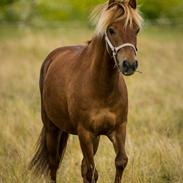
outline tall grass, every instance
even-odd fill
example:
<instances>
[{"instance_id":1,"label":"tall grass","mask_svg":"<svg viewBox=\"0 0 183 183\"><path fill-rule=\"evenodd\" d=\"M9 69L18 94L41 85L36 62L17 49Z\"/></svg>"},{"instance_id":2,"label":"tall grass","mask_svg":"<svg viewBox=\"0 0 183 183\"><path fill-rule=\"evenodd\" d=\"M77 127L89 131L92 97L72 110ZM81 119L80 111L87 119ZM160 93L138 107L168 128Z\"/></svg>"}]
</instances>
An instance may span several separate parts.
<instances>
[{"instance_id":1,"label":"tall grass","mask_svg":"<svg viewBox=\"0 0 183 183\"><path fill-rule=\"evenodd\" d=\"M182 152L183 144L183 71L183 65L182 61L183 45L181 33L172 32L160 29L156 30L147 29L140 34L139 43L139 55L140 69L144 74L138 74L126 79L128 87L130 104L127 142L126 147L129 158L129 163L125 172L123 180L124 183L183 183L183 156ZM44 182L43 178L38 180L32 176L27 169L28 163L34 152L34 147L42 126L40 118L40 104L38 86L39 69L42 62L48 53L53 49L60 46L84 42L90 38L92 32L86 28L82 27L69 27L53 30L41 30L6 28L1 27L0 32L0 114L0 183L21 183ZM63 163L59 169L58 178L58 182L73 183L83 182L80 175L80 164L82 156L77 137L71 135ZM112 183L114 179L115 168L114 167L114 159L115 155L112 145L106 137L102 137L98 152L95 158L96 164L100 174L99 183Z\"/></svg>"}]
</instances>

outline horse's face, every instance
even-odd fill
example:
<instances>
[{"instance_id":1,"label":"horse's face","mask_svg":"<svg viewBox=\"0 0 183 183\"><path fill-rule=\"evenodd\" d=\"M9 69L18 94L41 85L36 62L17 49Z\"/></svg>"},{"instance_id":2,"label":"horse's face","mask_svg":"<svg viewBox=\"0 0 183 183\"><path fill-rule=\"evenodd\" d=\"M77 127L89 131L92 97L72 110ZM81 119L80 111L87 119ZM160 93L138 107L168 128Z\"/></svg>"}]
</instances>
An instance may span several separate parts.
<instances>
[{"instance_id":1,"label":"horse's face","mask_svg":"<svg viewBox=\"0 0 183 183\"><path fill-rule=\"evenodd\" d=\"M126 21L126 17L123 19L121 19L114 22L109 25L107 29L107 35L113 46L116 47L116 48L121 46L121 47L116 53L116 59L118 63L117 63L120 70L123 74L128 76L134 74L138 66L138 62L136 58L137 48L137 36L140 29L138 25L133 21L132 20L131 25L129 24L125 25ZM118 7L122 9L124 8L122 7Z\"/></svg>"},{"instance_id":2,"label":"horse's face","mask_svg":"<svg viewBox=\"0 0 183 183\"><path fill-rule=\"evenodd\" d=\"M125 28L122 26L124 22L123 21L119 21L112 24L108 29L108 34L109 38L114 46L117 47L124 44L129 43L133 45L134 45L135 49L137 48L137 35L139 31L139 30L138 26L134 24L133 27L128 26ZM118 51L116 56L120 71L125 75L132 75L136 70L138 66L138 62L136 58L136 50L134 50L134 48L130 46L125 46Z\"/></svg>"}]
</instances>

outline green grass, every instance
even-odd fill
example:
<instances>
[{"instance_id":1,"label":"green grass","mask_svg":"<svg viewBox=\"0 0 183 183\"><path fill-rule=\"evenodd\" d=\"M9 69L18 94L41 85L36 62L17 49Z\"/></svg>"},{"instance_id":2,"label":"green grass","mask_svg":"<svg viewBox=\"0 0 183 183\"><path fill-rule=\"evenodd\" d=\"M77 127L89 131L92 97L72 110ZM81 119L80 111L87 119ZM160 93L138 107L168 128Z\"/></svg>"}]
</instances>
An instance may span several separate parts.
<instances>
[{"instance_id":1,"label":"green grass","mask_svg":"<svg viewBox=\"0 0 183 183\"><path fill-rule=\"evenodd\" d=\"M129 117L127 141L126 147L129 158L129 162L123 178L124 183L183 183L183 113L183 65L182 58L183 48L182 35L180 31L155 28L145 28L140 35L139 40L139 55L140 69L144 74L138 74L126 79L128 85L130 106L129 107ZM27 165L33 155L35 144L41 129L39 90L38 89L38 81L40 65L50 51L59 46L72 44L81 43L91 38L92 31L84 27L76 26L66 26L65 28L49 29L45 28L37 29L10 27L0 27L0 34L0 106L0 183L20 183L45 182L32 177L27 169ZM71 135L65 157L58 174L58 182L71 183L78 183L82 182L80 171L80 164L82 156L77 137ZM102 137L99 149L95 159L97 168L100 176L99 183L113 183L115 171L114 164L114 151L112 145L106 137Z\"/></svg>"}]
</instances>

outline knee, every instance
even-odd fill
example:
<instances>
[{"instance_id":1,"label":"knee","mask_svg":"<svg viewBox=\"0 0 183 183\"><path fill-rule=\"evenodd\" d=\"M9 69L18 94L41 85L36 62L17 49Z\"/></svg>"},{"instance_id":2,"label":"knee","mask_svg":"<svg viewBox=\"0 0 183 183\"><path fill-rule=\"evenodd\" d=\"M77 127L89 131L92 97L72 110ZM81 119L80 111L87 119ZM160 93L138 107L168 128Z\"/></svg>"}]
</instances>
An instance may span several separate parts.
<instances>
[{"instance_id":1,"label":"knee","mask_svg":"<svg viewBox=\"0 0 183 183\"><path fill-rule=\"evenodd\" d=\"M123 169L121 170L125 169L126 165L127 166L128 161L128 157L126 155L122 157L117 157L115 161L116 168L119 169Z\"/></svg>"}]
</instances>

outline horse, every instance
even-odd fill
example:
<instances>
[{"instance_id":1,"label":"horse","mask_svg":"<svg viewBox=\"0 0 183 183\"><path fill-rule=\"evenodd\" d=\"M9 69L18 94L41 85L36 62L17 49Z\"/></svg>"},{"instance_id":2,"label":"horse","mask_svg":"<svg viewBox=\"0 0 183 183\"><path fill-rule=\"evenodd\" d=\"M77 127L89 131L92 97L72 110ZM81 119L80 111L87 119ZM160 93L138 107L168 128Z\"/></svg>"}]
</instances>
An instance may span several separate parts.
<instances>
[{"instance_id":1,"label":"horse","mask_svg":"<svg viewBox=\"0 0 183 183\"><path fill-rule=\"evenodd\" d=\"M128 94L124 76L131 76L137 71L138 63L136 59L137 51L137 36L141 26L142 19L138 10L136 0L110 0L100 7L94 14L99 14L98 22L96 26L96 31L91 41L84 45L70 46L57 48L48 55L42 65L40 73L41 112L43 127L39 138L37 150L30 164L30 168L38 175L45 175L49 176L50 181L56 183L57 171L62 160L65 152L69 135L77 135L79 139L80 145L83 155L83 159L81 165L81 171L83 183L96 183L98 179L98 173L95 166L94 157L98 148L101 134L107 136L113 144L116 155L115 162L116 173L115 178L115 183L121 183L123 173L128 161L127 155L125 151L125 146L126 130L128 115Z\"/></svg>"}]
</instances>

